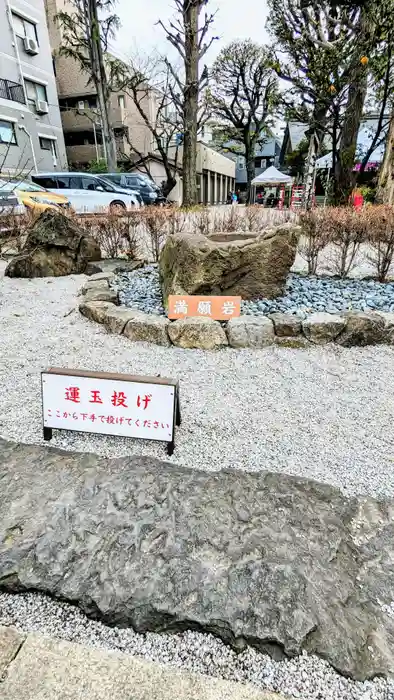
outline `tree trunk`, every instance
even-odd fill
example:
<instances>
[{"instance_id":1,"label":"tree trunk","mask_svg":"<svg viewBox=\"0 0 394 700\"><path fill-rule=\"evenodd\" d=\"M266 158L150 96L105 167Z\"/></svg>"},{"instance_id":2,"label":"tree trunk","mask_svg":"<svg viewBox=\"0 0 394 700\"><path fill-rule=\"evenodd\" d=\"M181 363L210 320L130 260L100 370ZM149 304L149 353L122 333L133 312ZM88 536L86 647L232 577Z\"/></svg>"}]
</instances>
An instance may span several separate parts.
<instances>
[{"instance_id":1,"label":"tree trunk","mask_svg":"<svg viewBox=\"0 0 394 700\"><path fill-rule=\"evenodd\" d=\"M200 4L200 0L184 0L185 54L185 76L184 99L184 131L183 154L183 206L192 206L198 203L197 176L197 140L199 81L199 45L198 23Z\"/></svg>"},{"instance_id":2,"label":"tree trunk","mask_svg":"<svg viewBox=\"0 0 394 700\"><path fill-rule=\"evenodd\" d=\"M376 199L378 203L390 204L394 204L394 111L391 116L389 130L386 145L384 157L379 176Z\"/></svg>"},{"instance_id":3,"label":"tree trunk","mask_svg":"<svg viewBox=\"0 0 394 700\"><path fill-rule=\"evenodd\" d=\"M249 133L245 141L245 159L246 163L247 183L246 204L252 204L252 184L251 184L255 177L255 147L248 141Z\"/></svg>"},{"instance_id":4,"label":"tree trunk","mask_svg":"<svg viewBox=\"0 0 394 700\"><path fill-rule=\"evenodd\" d=\"M310 209L312 205L313 201L315 177L315 173L318 150L318 140L316 130L313 131L310 137L309 145L304 178L304 187L303 204L306 209Z\"/></svg>"},{"instance_id":5,"label":"tree trunk","mask_svg":"<svg viewBox=\"0 0 394 700\"><path fill-rule=\"evenodd\" d=\"M339 157L336 164L334 186L334 199L337 204L343 204L347 203L356 182L356 176L353 170L354 166L357 143L357 139L360 127L367 90L368 74L364 67L360 64L356 71L350 86L341 137L339 151Z\"/></svg>"},{"instance_id":6,"label":"tree trunk","mask_svg":"<svg viewBox=\"0 0 394 700\"><path fill-rule=\"evenodd\" d=\"M92 76L97 92L99 108L101 119L103 141L108 171L115 172L117 168L117 160L115 140L113 128L111 127L109 115L109 101L110 93L105 68L102 48L100 36L100 27L97 10L97 4L96 0L88 0L89 25L91 34L90 38L92 53Z\"/></svg>"}]
</instances>

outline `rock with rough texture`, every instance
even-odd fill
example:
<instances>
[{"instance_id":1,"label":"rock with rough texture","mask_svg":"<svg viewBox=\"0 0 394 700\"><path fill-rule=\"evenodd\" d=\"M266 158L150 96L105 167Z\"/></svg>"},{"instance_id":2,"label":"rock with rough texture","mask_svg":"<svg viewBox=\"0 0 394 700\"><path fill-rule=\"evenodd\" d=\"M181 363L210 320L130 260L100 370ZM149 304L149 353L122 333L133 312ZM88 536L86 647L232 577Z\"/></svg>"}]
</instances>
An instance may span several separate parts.
<instances>
[{"instance_id":1,"label":"rock with rough texture","mask_svg":"<svg viewBox=\"0 0 394 700\"><path fill-rule=\"evenodd\" d=\"M123 307L117 307L112 304L105 314L102 322L103 322L109 332L114 334L121 335L123 332L128 322L133 319L138 318L141 313L137 310Z\"/></svg>"},{"instance_id":2,"label":"rock with rough texture","mask_svg":"<svg viewBox=\"0 0 394 700\"><path fill-rule=\"evenodd\" d=\"M244 299L252 299L260 297L273 298L284 293L286 278L295 259L298 236L298 227L286 224L259 234L218 234L208 237L197 233L189 234L183 233L169 236L160 257L160 273L164 299L170 294L183 295L239 295Z\"/></svg>"},{"instance_id":3,"label":"rock with rough texture","mask_svg":"<svg viewBox=\"0 0 394 700\"><path fill-rule=\"evenodd\" d=\"M44 447L9 443L0 439L0 586L9 591L36 590L79 604L87 614L119 626L132 626L140 632L196 628L214 633L240 650L247 642L278 657L298 655L304 650L321 655L343 674L360 680L394 673L394 618L385 611L394 598L394 501L347 498L334 487L280 473L237 471L205 472L183 468L146 457L109 459L85 453L79 454Z\"/></svg>"},{"instance_id":4,"label":"rock with rough texture","mask_svg":"<svg viewBox=\"0 0 394 700\"><path fill-rule=\"evenodd\" d=\"M93 288L87 289L84 294L86 301L103 301L110 302L116 305L119 303L118 293L110 288L104 284L97 285Z\"/></svg>"},{"instance_id":5,"label":"rock with rough texture","mask_svg":"<svg viewBox=\"0 0 394 700\"><path fill-rule=\"evenodd\" d=\"M272 321L274 325L275 331L276 336L281 337L291 337L300 336L302 328L302 323L300 319L296 316L291 314L282 313L278 312L269 315L269 317Z\"/></svg>"},{"instance_id":6,"label":"rock with rough texture","mask_svg":"<svg viewBox=\"0 0 394 700\"><path fill-rule=\"evenodd\" d=\"M240 316L242 317L232 319L228 322L227 329L227 335L230 346L234 348L262 348L273 344L275 339L273 322L268 317L262 316Z\"/></svg>"},{"instance_id":7,"label":"rock with rough texture","mask_svg":"<svg viewBox=\"0 0 394 700\"><path fill-rule=\"evenodd\" d=\"M383 343L390 345L394 345L394 312L386 312L376 311L375 313L383 319L384 323L384 328Z\"/></svg>"},{"instance_id":8,"label":"rock with rough texture","mask_svg":"<svg viewBox=\"0 0 394 700\"><path fill-rule=\"evenodd\" d=\"M111 303L103 301L88 301L84 300L79 306L80 313L90 320L100 323L104 323L104 319L109 311L114 308L114 305Z\"/></svg>"},{"instance_id":9,"label":"rock with rough texture","mask_svg":"<svg viewBox=\"0 0 394 700\"><path fill-rule=\"evenodd\" d=\"M284 337L286 336L275 337L275 345L282 348L303 349L307 349L312 347L312 343L308 339L303 336L299 335L300 336L292 336Z\"/></svg>"},{"instance_id":10,"label":"rock with rough texture","mask_svg":"<svg viewBox=\"0 0 394 700\"><path fill-rule=\"evenodd\" d=\"M346 317L324 312L316 312L307 317L303 322L302 326L304 334L312 343L320 345L332 342L337 338L344 329L346 325Z\"/></svg>"},{"instance_id":11,"label":"rock with rough texture","mask_svg":"<svg viewBox=\"0 0 394 700\"><path fill-rule=\"evenodd\" d=\"M148 314L141 312L127 323L122 333L133 342L149 342L157 345L166 346L170 346L170 341L168 335L169 320L162 316L154 314Z\"/></svg>"},{"instance_id":12,"label":"rock with rough texture","mask_svg":"<svg viewBox=\"0 0 394 700\"><path fill-rule=\"evenodd\" d=\"M194 317L182 319L171 322L168 326L168 334L171 341L176 346L187 349L193 349L213 350L228 345L227 335L219 322L208 318Z\"/></svg>"},{"instance_id":13,"label":"rock with rough texture","mask_svg":"<svg viewBox=\"0 0 394 700\"><path fill-rule=\"evenodd\" d=\"M5 674L9 666L17 654L24 641L25 636L13 628L0 627L0 683L1 683L3 674Z\"/></svg>"},{"instance_id":14,"label":"rock with rough texture","mask_svg":"<svg viewBox=\"0 0 394 700\"><path fill-rule=\"evenodd\" d=\"M30 229L23 249L21 254L12 259L5 271L5 275L11 277L24 277L31 278L35 277L60 276L84 273L89 262L101 260L101 253L99 245L93 237L87 234L70 218L52 210L47 210L35 221Z\"/></svg>"},{"instance_id":15,"label":"rock with rough texture","mask_svg":"<svg viewBox=\"0 0 394 700\"><path fill-rule=\"evenodd\" d=\"M345 330L341 334L336 340L337 343L345 347L374 345L382 343L385 337L385 321L381 316L375 313L361 312L348 312L343 315L347 321Z\"/></svg>"}]
</instances>

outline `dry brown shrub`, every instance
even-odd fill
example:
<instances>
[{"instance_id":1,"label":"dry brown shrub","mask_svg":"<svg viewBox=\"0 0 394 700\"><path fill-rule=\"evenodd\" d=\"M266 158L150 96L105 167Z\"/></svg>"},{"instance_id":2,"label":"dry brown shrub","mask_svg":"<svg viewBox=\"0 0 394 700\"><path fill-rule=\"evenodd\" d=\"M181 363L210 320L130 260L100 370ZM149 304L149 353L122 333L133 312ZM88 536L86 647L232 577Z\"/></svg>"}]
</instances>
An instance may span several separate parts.
<instances>
[{"instance_id":1,"label":"dry brown shrub","mask_svg":"<svg viewBox=\"0 0 394 700\"><path fill-rule=\"evenodd\" d=\"M145 231L147 235L149 252L152 260L158 262L162 248L168 235L170 229L174 222L173 215L173 208L169 207L163 207L149 206L141 210L141 218Z\"/></svg>"},{"instance_id":2,"label":"dry brown shrub","mask_svg":"<svg viewBox=\"0 0 394 700\"><path fill-rule=\"evenodd\" d=\"M4 214L0 216L0 255L6 255L16 250L19 254L25 243L28 232L30 228L38 218L38 214L27 209L24 214L18 214L14 213Z\"/></svg>"},{"instance_id":3,"label":"dry brown shrub","mask_svg":"<svg viewBox=\"0 0 394 700\"><path fill-rule=\"evenodd\" d=\"M103 253L109 258L117 258L125 256L129 259L135 259L138 255L138 230L141 223L141 219L140 210L119 214L110 212L103 215L85 216L80 216L75 213L72 217L85 232L95 238L99 244Z\"/></svg>"},{"instance_id":4,"label":"dry brown shrub","mask_svg":"<svg viewBox=\"0 0 394 700\"><path fill-rule=\"evenodd\" d=\"M328 233L326 225L326 209L314 209L302 213L300 217L300 222L302 229L302 233L299 244L299 253L306 260L308 267L308 274L316 275L320 255L322 251L326 246L328 242Z\"/></svg>"},{"instance_id":5,"label":"dry brown shrub","mask_svg":"<svg viewBox=\"0 0 394 700\"><path fill-rule=\"evenodd\" d=\"M366 236L370 247L368 257L369 262L375 267L377 279L381 282L386 282L392 267L394 252L394 207L389 205L376 205L363 208L363 217Z\"/></svg>"},{"instance_id":6,"label":"dry brown shrub","mask_svg":"<svg viewBox=\"0 0 394 700\"><path fill-rule=\"evenodd\" d=\"M365 227L364 210L360 211L350 207L331 207L321 210L325 212L324 225L327 236L332 248L332 259L333 271L342 278L347 277L356 264L356 259L359 252L361 244L367 240L368 233Z\"/></svg>"}]
</instances>

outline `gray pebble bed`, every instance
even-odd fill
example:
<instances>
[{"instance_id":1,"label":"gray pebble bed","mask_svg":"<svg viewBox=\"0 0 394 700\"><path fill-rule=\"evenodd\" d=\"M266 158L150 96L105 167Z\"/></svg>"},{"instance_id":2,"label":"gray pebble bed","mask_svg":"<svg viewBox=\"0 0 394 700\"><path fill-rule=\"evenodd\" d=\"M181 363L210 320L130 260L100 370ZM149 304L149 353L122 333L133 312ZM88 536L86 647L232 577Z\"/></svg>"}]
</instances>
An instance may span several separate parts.
<instances>
[{"instance_id":1,"label":"gray pebble bed","mask_svg":"<svg viewBox=\"0 0 394 700\"><path fill-rule=\"evenodd\" d=\"M373 280L347 279L338 279L330 277L313 277L292 273L288 277L285 295L273 300L263 299L255 301L243 301L241 309L243 314L258 315L281 312L297 315L303 318L313 312L324 312L335 313L353 310L369 311L374 310L394 312L394 283L380 283ZM149 265L142 269L129 273L123 273L118 276L113 286L119 291L121 304L133 308L149 313L164 314L157 265Z\"/></svg>"},{"instance_id":2,"label":"gray pebble bed","mask_svg":"<svg viewBox=\"0 0 394 700\"><path fill-rule=\"evenodd\" d=\"M0 404L0 434L2 438L43 445L41 412L40 371L51 366L174 377L180 380L183 422L176 434L176 449L171 459L166 456L164 444L56 431L51 445L68 450L94 452L105 456L150 455L193 468L208 470L229 469L278 471L311 478L337 486L347 495L362 494L379 497L394 496L394 449L392 439L392 417L394 413L394 349L384 346L346 349L334 346L301 350L270 347L260 351L227 349L216 353L129 343L128 338L108 335L103 326L88 321L77 312L78 294L85 279L82 275L63 278L27 280L0 278L0 380L3 394ZM288 662L275 663L250 649L239 657L212 636L188 632L178 637L150 635L140 636L129 630L111 630L87 619L76 609L33 595L16 596L0 594L0 624L16 624L24 629L35 629L87 643L99 644L228 678L251 680L262 686L307 699L338 700L394 700L393 686L380 680L361 685L343 679L319 659L307 656Z\"/></svg>"},{"instance_id":3,"label":"gray pebble bed","mask_svg":"<svg viewBox=\"0 0 394 700\"><path fill-rule=\"evenodd\" d=\"M249 682L262 689L285 694L288 698L299 698L303 700L394 700L394 682L388 682L382 679L360 683L341 677L324 660L305 654L294 659L277 662L251 648L239 654L212 635L189 631L177 635L139 634L130 629L111 628L99 622L88 619L78 608L62 602L56 602L45 596L31 593L15 595L0 592L0 625L12 625L23 631L41 633L93 647L114 650L142 657L149 660L232 681Z\"/></svg>"}]
</instances>

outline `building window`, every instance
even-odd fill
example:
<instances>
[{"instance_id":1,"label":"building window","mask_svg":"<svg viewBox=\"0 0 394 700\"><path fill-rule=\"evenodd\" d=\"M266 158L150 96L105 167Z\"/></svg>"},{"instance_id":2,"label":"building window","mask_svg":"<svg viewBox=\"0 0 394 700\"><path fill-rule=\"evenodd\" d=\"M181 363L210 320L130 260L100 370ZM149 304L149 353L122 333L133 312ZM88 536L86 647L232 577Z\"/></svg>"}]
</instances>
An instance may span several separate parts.
<instances>
[{"instance_id":1,"label":"building window","mask_svg":"<svg viewBox=\"0 0 394 700\"><path fill-rule=\"evenodd\" d=\"M13 23L15 34L19 37L23 39L26 37L35 40L38 44L38 38L36 24L18 15L13 14Z\"/></svg>"},{"instance_id":2,"label":"building window","mask_svg":"<svg viewBox=\"0 0 394 700\"><path fill-rule=\"evenodd\" d=\"M28 104L35 107L37 101L43 101L48 102L47 95L47 91L45 85L44 85L25 79L25 86Z\"/></svg>"},{"instance_id":3,"label":"building window","mask_svg":"<svg viewBox=\"0 0 394 700\"><path fill-rule=\"evenodd\" d=\"M52 139L43 137L39 137L39 141L41 150L43 150L50 151L55 157L56 155L56 143L55 139Z\"/></svg>"},{"instance_id":4,"label":"building window","mask_svg":"<svg viewBox=\"0 0 394 700\"><path fill-rule=\"evenodd\" d=\"M123 95L119 95L118 98L118 104L121 109L125 109L125 96Z\"/></svg>"},{"instance_id":5,"label":"building window","mask_svg":"<svg viewBox=\"0 0 394 700\"><path fill-rule=\"evenodd\" d=\"M0 143L4 143L13 145L17 145L17 141L16 136L14 123L3 120L0 120Z\"/></svg>"}]
</instances>

